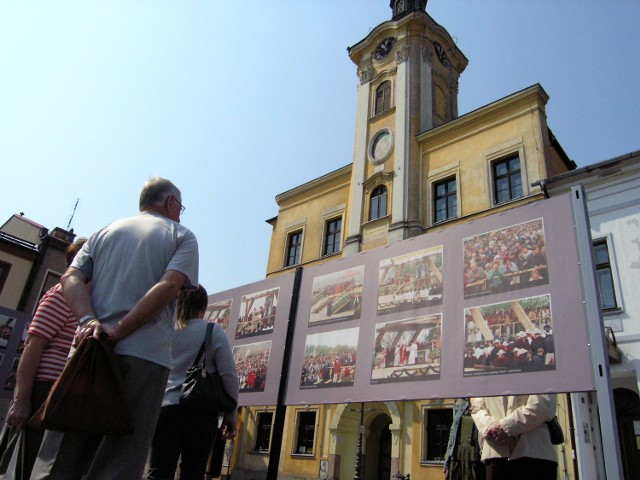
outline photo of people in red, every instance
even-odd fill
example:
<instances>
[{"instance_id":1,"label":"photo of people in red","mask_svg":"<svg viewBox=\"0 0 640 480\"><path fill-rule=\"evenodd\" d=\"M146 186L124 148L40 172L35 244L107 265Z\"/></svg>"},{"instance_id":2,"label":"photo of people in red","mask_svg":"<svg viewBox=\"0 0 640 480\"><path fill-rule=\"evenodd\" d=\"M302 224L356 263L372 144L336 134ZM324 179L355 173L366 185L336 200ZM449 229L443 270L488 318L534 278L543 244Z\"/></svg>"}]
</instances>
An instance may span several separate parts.
<instances>
[{"instance_id":1,"label":"photo of people in red","mask_svg":"<svg viewBox=\"0 0 640 480\"><path fill-rule=\"evenodd\" d=\"M232 304L232 299L227 300L208 305L205 314L204 319L210 322L219 324L226 333L227 331L230 319L231 308Z\"/></svg>"},{"instance_id":2,"label":"photo of people in red","mask_svg":"<svg viewBox=\"0 0 640 480\"><path fill-rule=\"evenodd\" d=\"M267 374L267 368L271 351L271 341L265 341L251 344L233 347L233 353L239 380L239 392L249 392L264 391Z\"/></svg>"},{"instance_id":3,"label":"photo of people in red","mask_svg":"<svg viewBox=\"0 0 640 480\"><path fill-rule=\"evenodd\" d=\"M300 382L301 388L313 388L326 387L349 386L353 385L356 366L356 354L359 332L359 328L353 328L310 335L306 336L305 353Z\"/></svg>"},{"instance_id":4,"label":"photo of people in red","mask_svg":"<svg viewBox=\"0 0 640 480\"><path fill-rule=\"evenodd\" d=\"M380 261L378 300L378 314L417 309L426 306L443 304L443 280L442 276L443 246L436 247Z\"/></svg>"},{"instance_id":5,"label":"photo of people in red","mask_svg":"<svg viewBox=\"0 0 640 480\"><path fill-rule=\"evenodd\" d=\"M503 374L556 369L556 365L550 295L542 295L508 302L465 309L465 329L466 335L464 353L464 376L470 376L492 374Z\"/></svg>"},{"instance_id":6,"label":"photo of people in red","mask_svg":"<svg viewBox=\"0 0 640 480\"><path fill-rule=\"evenodd\" d=\"M360 318L364 275L364 266L357 267L314 278L312 286L312 294L309 324L321 324Z\"/></svg>"},{"instance_id":7,"label":"photo of people in red","mask_svg":"<svg viewBox=\"0 0 640 480\"><path fill-rule=\"evenodd\" d=\"M485 233L464 239L464 294L466 298L520 289L536 285L547 284L549 280L545 246L543 219L537 219L532 221Z\"/></svg>"},{"instance_id":8,"label":"photo of people in red","mask_svg":"<svg viewBox=\"0 0 640 480\"><path fill-rule=\"evenodd\" d=\"M273 331L276 315L279 287L262 291L242 297L240 307L240 314L235 337L236 339L258 335L269 334Z\"/></svg>"},{"instance_id":9,"label":"photo of people in red","mask_svg":"<svg viewBox=\"0 0 640 480\"><path fill-rule=\"evenodd\" d=\"M375 349L371 377L371 384L434 379L438 379L440 375L441 343L441 332L442 314L427 316L376 324L375 341Z\"/></svg>"}]
</instances>

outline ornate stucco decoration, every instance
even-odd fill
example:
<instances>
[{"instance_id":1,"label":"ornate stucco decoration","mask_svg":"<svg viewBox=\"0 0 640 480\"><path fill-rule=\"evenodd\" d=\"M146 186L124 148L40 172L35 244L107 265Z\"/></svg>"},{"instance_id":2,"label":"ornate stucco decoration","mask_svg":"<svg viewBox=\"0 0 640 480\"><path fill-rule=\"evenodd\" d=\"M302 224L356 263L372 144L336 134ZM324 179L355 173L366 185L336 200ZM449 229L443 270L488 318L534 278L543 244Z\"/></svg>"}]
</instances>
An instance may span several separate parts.
<instances>
[{"instance_id":1,"label":"ornate stucco decoration","mask_svg":"<svg viewBox=\"0 0 640 480\"><path fill-rule=\"evenodd\" d=\"M426 45L422 47L422 59L430 65L433 65L434 55L433 49L429 46Z\"/></svg>"},{"instance_id":2,"label":"ornate stucco decoration","mask_svg":"<svg viewBox=\"0 0 640 480\"><path fill-rule=\"evenodd\" d=\"M366 64L359 68L358 69L357 74L361 84L369 83L373 78L375 71L371 64Z\"/></svg>"},{"instance_id":3,"label":"ornate stucco decoration","mask_svg":"<svg viewBox=\"0 0 640 480\"><path fill-rule=\"evenodd\" d=\"M406 61L409 55L409 49L408 45L404 45L399 47L398 47L395 53L395 60L397 64L398 64L402 63Z\"/></svg>"}]
</instances>

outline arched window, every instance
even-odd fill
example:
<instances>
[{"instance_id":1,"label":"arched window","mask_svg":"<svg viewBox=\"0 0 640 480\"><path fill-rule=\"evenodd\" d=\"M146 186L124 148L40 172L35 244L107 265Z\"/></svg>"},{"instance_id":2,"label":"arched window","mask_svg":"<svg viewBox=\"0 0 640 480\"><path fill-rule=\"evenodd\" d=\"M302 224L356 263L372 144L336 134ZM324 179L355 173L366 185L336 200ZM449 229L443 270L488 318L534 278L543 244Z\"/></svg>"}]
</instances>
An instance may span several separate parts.
<instances>
[{"instance_id":1,"label":"arched window","mask_svg":"<svg viewBox=\"0 0 640 480\"><path fill-rule=\"evenodd\" d=\"M376 90L375 99L375 105L374 114L377 115L383 113L391 108L391 81L385 81L378 86Z\"/></svg>"},{"instance_id":2,"label":"arched window","mask_svg":"<svg viewBox=\"0 0 640 480\"><path fill-rule=\"evenodd\" d=\"M387 189L384 185L380 185L375 188L371 194L370 198L369 221L374 220L383 217L387 215Z\"/></svg>"}]
</instances>

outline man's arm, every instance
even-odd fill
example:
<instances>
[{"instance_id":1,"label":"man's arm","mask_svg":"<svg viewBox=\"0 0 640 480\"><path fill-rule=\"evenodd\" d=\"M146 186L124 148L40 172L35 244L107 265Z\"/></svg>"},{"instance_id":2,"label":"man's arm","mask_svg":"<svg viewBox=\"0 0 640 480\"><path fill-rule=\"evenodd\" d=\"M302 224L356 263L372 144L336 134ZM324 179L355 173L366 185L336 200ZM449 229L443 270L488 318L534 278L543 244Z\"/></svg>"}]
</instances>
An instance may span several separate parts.
<instances>
[{"instance_id":1,"label":"man's arm","mask_svg":"<svg viewBox=\"0 0 640 480\"><path fill-rule=\"evenodd\" d=\"M77 341L79 342L87 336L91 335L97 339L103 331L112 338L117 341L127 336L145 324L165 306L170 302L179 294L182 287L186 281L186 277L183 273L173 270L168 270L161 278L134 306L123 318L114 325L101 325L99 321L90 321L83 325L78 336Z\"/></svg>"},{"instance_id":2,"label":"man's arm","mask_svg":"<svg viewBox=\"0 0 640 480\"><path fill-rule=\"evenodd\" d=\"M69 267L62 277L60 282L63 287L63 291L67 305L77 319L81 319L87 315L95 315L92 305L89 291L86 286L88 280L82 271L74 267Z\"/></svg>"},{"instance_id":3,"label":"man's arm","mask_svg":"<svg viewBox=\"0 0 640 480\"><path fill-rule=\"evenodd\" d=\"M518 408L513 412L502 420L502 424L505 431L511 436L516 436L539 427L554 417L556 413L557 401L557 396L554 394L541 394L537 395L529 395L526 404Z\"/></svg>"},{"instance_id":4,"label":"man's arm","mask_svg":"<svg viewBox=\"0 0 640 480\"><path fill-rule=\"evenodd\" d=\"M496 419L492 417L486 404L484 397L478 397L470 399L472 411L471 409L472 416L479 433L478 439L479 438L481 448L485 438L489 438L487 434L493 425L499 425Z\"/></svg>"}]
</instances>

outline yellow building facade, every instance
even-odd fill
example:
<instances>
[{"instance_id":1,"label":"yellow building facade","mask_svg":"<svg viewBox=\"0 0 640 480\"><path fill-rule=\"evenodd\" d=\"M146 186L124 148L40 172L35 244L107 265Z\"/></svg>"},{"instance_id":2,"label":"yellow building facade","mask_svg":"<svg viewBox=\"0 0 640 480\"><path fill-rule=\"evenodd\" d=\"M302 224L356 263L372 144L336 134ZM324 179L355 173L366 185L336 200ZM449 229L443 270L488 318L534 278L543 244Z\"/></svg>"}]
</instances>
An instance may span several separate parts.
<instances>
[{"instance_id":1,"label":"yellow building facade","mask_svg":"<svg viewBox=\"0 0 640 480\"><path fill-rule=\"evenodd\" d=\"M426 1L391 1L392 19L375 27L365 38L348 49L359 79L353 163L276 196L278 215L267 222L273 227L267 270L268 277L380 247L418 235L428 235L461 222L535 201L543 196L539 186L531 187L535 182L575 168L547 126L545 109L548 97L541 85L534 85L459 117L457 103L458 81L468 62L446 30L425 13ZM443 479L442 458L448 437L447 421L454 399L323 405L320 397L317 405L287 406L277 479L338 479L359 478L370 480L389 479L398 474L410 473L413 479ZM276 406L243 408L232 461L234 478L266 478ZM569 429L566 400L562 399L558 410L567 433ZM561 451L561 466L572 478L573 464Z\"/></svg>"}]
</instances>

